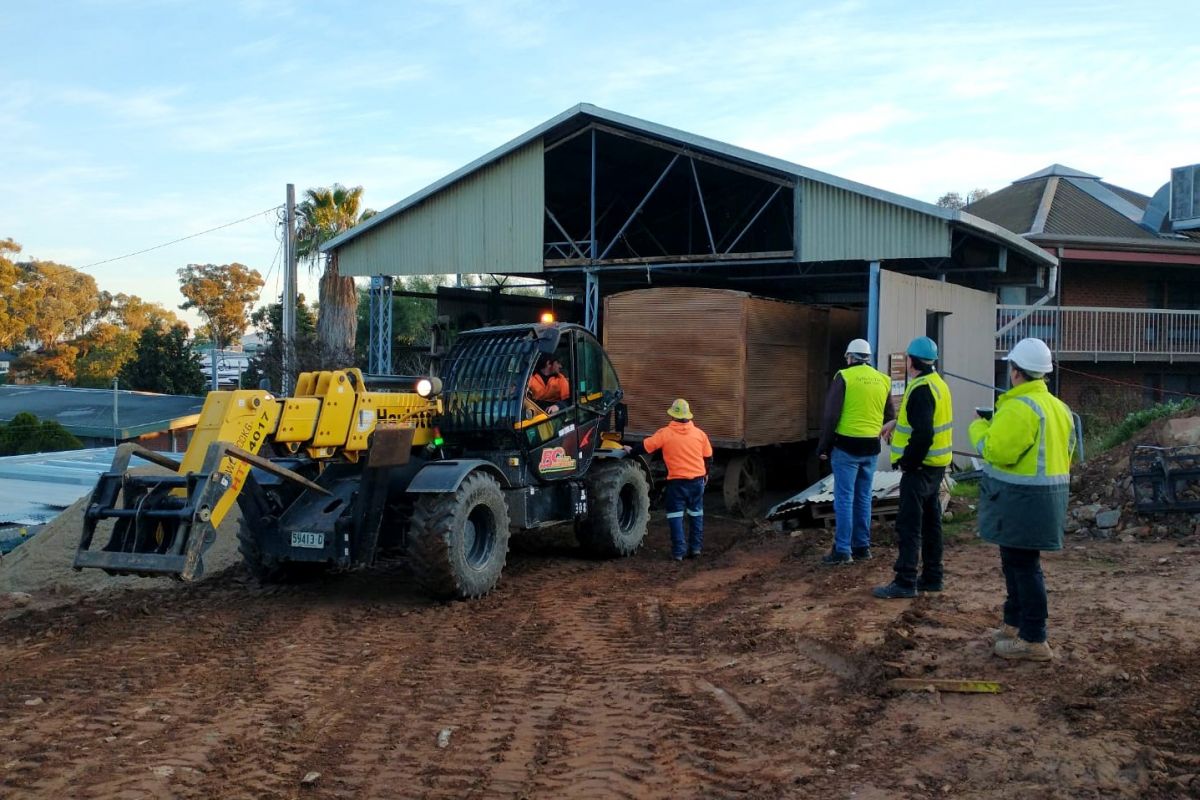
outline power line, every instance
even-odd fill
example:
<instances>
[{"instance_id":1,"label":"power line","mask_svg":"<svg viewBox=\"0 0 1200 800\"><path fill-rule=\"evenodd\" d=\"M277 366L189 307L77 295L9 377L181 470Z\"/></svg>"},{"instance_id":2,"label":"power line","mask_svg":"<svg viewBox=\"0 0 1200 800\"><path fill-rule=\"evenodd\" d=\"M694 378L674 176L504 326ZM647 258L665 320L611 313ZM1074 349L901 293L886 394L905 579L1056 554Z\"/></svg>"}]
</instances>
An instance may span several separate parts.
<instances>
[{"instance_id":1,"label":"power line","mask_svg":"<svg viewBox=\"0 0 1200 800\"><path fill-rule=\"evenodd\" d=\"M1074 374L1094 380L1152 392L1158 392L1164 395L1175 395L1189 398L1200 399L1200 395L1184 391L1170 390L1111 378L1101 375L1081 371L1065 367L1060 364L1058 367L1060 371Z\"/></svg>"},{"instance_id":2,"label":"power line","mask_svg":"<svg viewBox=\"0 0 1200 800\"><path fill-rule=\"evenodd\" d=\"M134 252L89 264L79 269L85 269L114 262L163 248L194 238L245 222L278 210L281 206L277 205L243 218L196 233L192 234L158 245Z\"/></svg>"}]
</instances>

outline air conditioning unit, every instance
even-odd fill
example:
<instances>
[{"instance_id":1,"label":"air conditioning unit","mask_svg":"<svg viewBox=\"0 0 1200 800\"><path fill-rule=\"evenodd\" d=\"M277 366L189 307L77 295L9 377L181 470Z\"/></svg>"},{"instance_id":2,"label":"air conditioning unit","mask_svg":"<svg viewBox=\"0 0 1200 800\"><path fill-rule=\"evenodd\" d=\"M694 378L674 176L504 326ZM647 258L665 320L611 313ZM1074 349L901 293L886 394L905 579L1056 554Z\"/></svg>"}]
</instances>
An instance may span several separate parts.
<instances>
[{"instance_id":1,"label":"air conditioning unit","mask_svg":"<svg viewBox=\"0 0 1200 800\"><path fill-rule=\"evenodd\" d=\"M1170 219L1175 230L1188 230L1200 227L1200 163L1190 166L1173 168L1171 174Z\"/></svg>"}]
</instances>

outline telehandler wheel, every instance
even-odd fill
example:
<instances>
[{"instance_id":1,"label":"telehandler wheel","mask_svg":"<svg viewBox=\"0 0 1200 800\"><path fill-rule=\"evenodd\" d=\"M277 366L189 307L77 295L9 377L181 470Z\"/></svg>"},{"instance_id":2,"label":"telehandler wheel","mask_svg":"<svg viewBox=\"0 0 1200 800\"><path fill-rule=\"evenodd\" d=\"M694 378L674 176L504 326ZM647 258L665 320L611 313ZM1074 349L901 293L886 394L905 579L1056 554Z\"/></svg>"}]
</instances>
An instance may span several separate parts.
<instances>
[{"instance_id":1,"label":"telehandler wheel","mask_svg":"<svg viewBox=\"0 0 1200 800\"><path fill-rule=\"evenodd\" d=\"M282 561L265 555L258 543L255 531L249 527L244 520L239 520L238 536L239 548L247 572L259 582L265 584L296 583L314 579L328 572L328 564Z\"/></svg>"},{"instance_id":2,"label":"telehandler wheel","mask_svg":"<svg viewBox=\"0 0 1200 800\"><path fill-rule=\"evenodd\" d=\"M485 595L497 585L506 562L510 532L510 518L504 496L496 479L484 472L475 472L465 478L453 494L420 494L415 501L409 538L408 552L414 576L425 590L440 598L471 598Z\"/></svg>"},{"instance_id":3,"label":"telehandler wheel","mask_svg":"<svg viewBox=\"0 0 1200 800\"><path fill-rule=\"evenodd\" d=\"M649 517L649 484L644 472L635 461L629 459L596 465L587 477L588 505L588 517L578 529L577 537L584 550L595 556L611 558L629 556L639 548L646 534Z\"/></svg>"}]
</instances>

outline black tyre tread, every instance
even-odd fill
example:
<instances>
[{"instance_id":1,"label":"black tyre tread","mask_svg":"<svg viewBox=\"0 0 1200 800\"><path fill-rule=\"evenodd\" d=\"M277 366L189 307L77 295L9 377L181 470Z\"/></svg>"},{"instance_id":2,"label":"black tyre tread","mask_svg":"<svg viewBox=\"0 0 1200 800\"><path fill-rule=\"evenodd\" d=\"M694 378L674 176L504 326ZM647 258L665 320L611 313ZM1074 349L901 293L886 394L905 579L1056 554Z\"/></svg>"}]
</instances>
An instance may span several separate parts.
<instances>
[{"instance_id":1,"label":"black tyre tread","mask_svg":"<svg viewBox=\"0 0 1200 800\"><path fill-rule=\"evenodd\" d=\"M239 546L245 568L252 578L262 584L275 584L297 582L312 579L328 571L328 565L317 563L282 563L265 555L258 543L255 532L248 526L245 520L240 519L237 534Z\"/></svg>"},{"instance_id":2,"label":"black tyre tread","mask_svg":"<svg viewBox=\"0 0 1200 800\"><path fill-rule=\"evenodd\" d=\"M466 477L453 494L420 495L414 504L407 552L412 572L418 583L430 594L441 599L481 597L491 591L499 581L507 559L510 519L501 489L494 477L478 471ZM481 575L463 574L457 570L452 551L458 528L481 497L493 501L493 509L497 516L496 525L497 540L491 564Z\"/></svg>"},{"instance_id":3,"label":"black tyre tread","mask_svg":"<svg viewBox=\"0 0 1200 800\"><path fill-rule=\"evenodd\" d=\"M586 478L588 497L588 517L579 528L577 536L583 549L591 555L604 558L617 558L632 555L643 544L649 520L649 483L642 469L632 460L620 460L615 462L596 464ZM622 488L630 482L634 484L639 508L632 528L641 532L634 541L620 534L618 511L618 498Z\"/></svg>"}]
</instances>

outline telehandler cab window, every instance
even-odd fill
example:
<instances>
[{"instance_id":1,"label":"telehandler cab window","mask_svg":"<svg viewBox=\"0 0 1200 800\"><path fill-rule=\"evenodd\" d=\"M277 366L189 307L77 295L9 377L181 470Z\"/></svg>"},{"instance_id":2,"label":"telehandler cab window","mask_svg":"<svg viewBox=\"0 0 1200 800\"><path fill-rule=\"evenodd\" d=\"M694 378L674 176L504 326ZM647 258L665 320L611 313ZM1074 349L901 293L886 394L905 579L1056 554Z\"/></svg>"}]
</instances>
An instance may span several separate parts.
<instances>
[{"instance_id":1,"label":"telehandler cab window","mask_svg":"<svg viewBox=\"0 0 1200 800\"><path fill-rule=\"evenodd\" d=\"M576 353L576 374L573 378L573 388L577 395L579 404L584 407L592 406L606 411L616 399L620 387L615 371L599 343L589 336L580 335L577 340Z\"/></svg>"}]
</instances>

